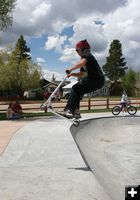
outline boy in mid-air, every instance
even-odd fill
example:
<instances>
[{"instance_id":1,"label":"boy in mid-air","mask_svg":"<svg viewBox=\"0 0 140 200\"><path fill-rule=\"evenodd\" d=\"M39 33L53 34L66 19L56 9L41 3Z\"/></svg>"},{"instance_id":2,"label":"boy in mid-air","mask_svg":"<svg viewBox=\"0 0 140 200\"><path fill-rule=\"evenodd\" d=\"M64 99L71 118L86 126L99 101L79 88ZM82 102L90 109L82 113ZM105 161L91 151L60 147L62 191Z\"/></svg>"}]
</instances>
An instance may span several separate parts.
<instances>
[{"instance_id":1,"label":"boy in mid-air","mask_svg":"<svg viewBox=\"0 0 140 200\"><path fill-rule=\"evenodd\" d=\"M73 66L68 69L66 69L66 73L69 75L67 77L73 76L77 76L78 73L73 73L71 72L77 69L80 69L79 76L80 77L81 72L84 68L84 73L86 70L86 74L85 76L80 78L78 82L74 85L73 86L69 96L67 104L63 111L64 112L59 113L61 114L68 118L80 118L79 105L80 107L80 100L83 95L94 91L99 89L102 87L103 87L105 79L101 69L97 61L90 51L90 46L87 40L82 40L76 44L76 51L81 58L79 62Z\"/></svg>"}]
</instances>

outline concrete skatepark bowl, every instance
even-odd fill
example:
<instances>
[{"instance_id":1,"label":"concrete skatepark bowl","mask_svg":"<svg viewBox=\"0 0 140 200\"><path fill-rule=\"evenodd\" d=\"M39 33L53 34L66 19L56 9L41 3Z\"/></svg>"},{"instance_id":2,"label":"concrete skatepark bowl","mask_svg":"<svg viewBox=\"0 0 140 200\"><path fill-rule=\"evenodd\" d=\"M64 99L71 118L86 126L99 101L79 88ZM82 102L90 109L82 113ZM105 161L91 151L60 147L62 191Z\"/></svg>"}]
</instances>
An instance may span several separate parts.
<instances>
[{"instance_id":1,"label":"concrete skatepark bowl","mask_svg":"<svg viewBox=\"0 0 140 200\"><path fill-rule=\"evenodd\" d=\"M106 193L109 195L112 200L125 200L125 186L130 185L140 185L140 117L136 116L126 117L109 117L97 118L86 120L81 121L80 125L76 128L73 124L70 129L74 139L85 162L90 168L100 183L105 189Z\"/></svg>"}]
</instances>

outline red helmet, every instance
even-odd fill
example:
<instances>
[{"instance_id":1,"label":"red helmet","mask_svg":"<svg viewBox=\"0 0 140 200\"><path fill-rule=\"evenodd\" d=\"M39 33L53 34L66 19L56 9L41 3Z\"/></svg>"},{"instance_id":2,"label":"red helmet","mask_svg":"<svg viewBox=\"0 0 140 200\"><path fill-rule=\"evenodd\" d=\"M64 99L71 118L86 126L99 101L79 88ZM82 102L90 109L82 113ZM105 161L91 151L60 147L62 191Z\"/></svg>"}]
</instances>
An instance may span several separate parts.
<instances>
[{"instance_id":1,"label":"red helmet","mask_svg":"<svg viewBox=\"0 0 140 200\"><path fill-rule=\"evenodd\" d=\"M88 40L83 40L79 42L76 44L76 49L82 49L82 50L86 49L90 49L90 46L88 42L86 41Z\"/></svg>"}]
</instances>

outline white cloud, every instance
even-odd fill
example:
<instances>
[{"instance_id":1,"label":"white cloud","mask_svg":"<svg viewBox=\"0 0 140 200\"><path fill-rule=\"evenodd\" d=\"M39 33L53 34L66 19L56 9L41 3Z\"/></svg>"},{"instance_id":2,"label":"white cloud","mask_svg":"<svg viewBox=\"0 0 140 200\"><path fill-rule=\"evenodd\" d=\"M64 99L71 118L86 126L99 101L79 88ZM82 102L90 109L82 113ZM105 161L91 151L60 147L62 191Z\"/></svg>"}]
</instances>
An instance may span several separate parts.
<instances>
[{"instance_id":1,"label":"white cloud","mask_svg":"<svg viewBox=\"0 0 140 200\"><path fill-rule=\"evenodd\" d=\"M44 58L37 57L36 59L37 63L45 63L46 62Z\"/></svg>"},{"instance_id":2,"label":"white cloud","mask_svg":"<svg viewBox=\"0 0 140 200\"><path fill-rule=\"evenodd\" d=\"M104 30L105 34L108 39L108 45L114 39L119 39L122 44L124 57L125 57L128 64L129 65L134 68L137 69L139 68L140 64L139 54L140 50L140 33L139 35L140 29L140 11L139 13L140 6L140 2L136 0L129 0L127 6L116 10L114 13L106 15L104 18L105 23Z\"/></svg>"},{"instance_id":3,"label":"white cloud","mask_svg":"<svg viewBox=\"0 0 140 200\"><path fill-rule=\"evenodd\" d=\"M126 0L104 0L104 5L102 5L102 0L89 0L85 1L81 0L74 1L64 0L56 0L58 1L50 0L27 0L29 1L21 0L17 0L16 8L15 9L13 15L13 27L8 30L7 32L11 34L11 33L16 35L15 38L17 38L19 34L23 34L26 36L38 37L38 36L42 35L42 33L54 34L62 31L63 28L69 24L74 24L74 23L78 18L85 17L86 15L90 15L93 13L97 13L95 14L110 12L113 10L125 5Z\"/></svg>"},{"instance_id":4,"label":"white cloud","mask_svg":"<svg viewBox=\"0 0 140 200\"><path fill-rule=\"evenodd\" d=\"M35 21L45 17L47 14L48 16L49 11L50 13L51 8L51 4L50 3L46 3L44 0L39 6L38 4L34 10L33 9L32 15L32 19L34 23Z\"/></svg>"},{"instance_id":5,"label":"white cloud","mask_svg":"<svg viewBox=\"0 0 140 200\"><path fill-rule=\"evenodd\" d=\"M104 2L101 0L86 0L88 1L78 0L74 1L74 0L71 1L67 0L56 0L58 1L51 0L52 8L52 16L55 16L55 18L59 17L62 20L71 21L75 21L77 18L82 17L87 15L91 15L93 13L107 13L112 11L121 6L124 6L126 2L126 0L104 0Z\"/></svg>"},{"instance_id":6,"label":"white cloud","mask_svg":"<svg viewBox=\"0 0 140 200\"><path fill-rule=\"evenodd\" d=\"M140 7L140 3L136 0L129 0L125 7L121 7L117 9L113 12L106 14L98 15L98 19L96 14L90 15L86 17L77 19L77 20L74 24L74 34L72 38L70 38L70 42L74 48L76 42L83 39L87 39L91 45L92 50L99 63L103 64L103 63L108 55L108 51L111 43L114 39L119 39L122 45L123 55L126 59L128 66L130 66L136 69L140 68L140 61L139 57L140 47L140 13L139 11ZM66 48L60 58L62 61L73 60L73 55L68 53L69 57L66 53ZM100 18L102 23L96 24L96 20L100 21Z\"/></svg>"},{"instance_id":7,"label":"white cloud","mask_svg":"<svg viewBox=\"0 0 140 200\"><path fill-rule=\"evenodd\" d=\"M53 76L54 74L54 76L57 81L61 81L62 79L63 77L64 79L64 74L59 73L55 71L51 71L46 69L43 69L43 73L44 75L43 76L46 80L51 81Z\"/></svg>"},{"instance_id":8,"label":"white cloud","mask_svg":"<svg viewBox=\"0 0 140 200\"><path fill-rule=\"evenodd\" d=\"M72 40L74 44L78 41L80 40L87 39L89 42L91 46L91 49L97 52L104 51L106 47L107 43L107 38L105 37L104 30L102 25L97 25L95 22L95 16L91 16L89 17L81 18L75 22L74 27L74 34L72 38L70 39Z\"/></svg>"},{"instance_id":9,"label":"white cloud","mask_svg":"<svg viewBox=\"0 0 140 200\"><path fill-rule=\"evenodd\" d=\"M97 18L94 16L86 16L88 17L81 18L76 21L73 28L74 32L73 36L69 39L70 44L68 47L68 45L64 48L62 56L60 58L61 61L66 62L70 62L72 65L80 59L76 52L75 51L75 44L80 40L87 39L90 44L91 48L91 49L93 53L99 61L99 63L103 64L105 60L104 58L106 50L108 44L108 40L106 36L105 35L104 28L102 24L97 25L95 21L96 21Z\"/></svg>"},{"instance_id":10,"label":"white cloud","mask_svg":"<svg viewBox=\"0 0 140 200\"><path fill-rule=\"evenodd\" d=\"M61 33L62 30L66 27L70 25L70 24L65 21L65 22L58 19L57 21L54 21L52 25L54 32L59 33L57 34Z\"/></svg>"},{"instance_id":11,"label":"white cloud","mask_svg":"<svg viewBox=\"0 0 140 200\"><path fill-rule=\"evenodd\" d=\"M49 36L47 42L45 44L45 49L48 50L54 49L58 51L61 51L62 50L62 46L66 40L67 38L67 36L62 36L56 35L58 36Z\"/></svg>"},{"instance_id":12,"label":"white cloud","mask_svg":"<svg viewBox=\"0 0 140 200\"><path fill-rule=\"evenodd\" d=\"M79 57L76 53L74 48L65 48L63 52L63 54L60 58L59 60L61 60L63 62L68 62L73 63L77 61Z\"/></svg>"},{"instance_id":13,"label":"white cloud","mask_svg":"<svg viewBox=\"0 0 140 200\"><path fill-rule=\"evenodd\" d=\"M124 55L128 61L133 67L138 68L140 65L139 53L140 51L140 14L140 1L136 0L97 0L89 0L85 1L81 0L74 1L64 0L56 0L58 1L50 0L31 0L25 1L21 0L17 0L17 5L15 11L14 10L13 26L5 32L0 32L0 36L3 40L0 46L1 47L7 44L16 42L20 34L23 34L25 38L38 37L45 33L48 37L47 41L44 45L46 50L55 50L62 54L59 60L63 62L67 62L68 61L72 63L77 60L77 55L73 52L72 48L74 48L76 42L82 39L88 39L91 45L93 53L97 56L97 59L102 63L108 53L109 46L113 39L119 39L123 46L123 51ZM60 35L63 29L69 26L73 26L74 35L70 38ZM64 46L68 39L69 45ZM100 21L103 23L94 23Z\"/></svg>"},{"instance_id":14,"label":"white cloud","mask_svg":"<svg viewBox=\"0 0 140 200\"><path fill-rule=\"evenodd\" d=\"M44 76L43 74L43 76L46 80L51 81L53 76L55 77L56 81L61 81L65 78L66 74L62 74L55 71L52 71L45 69L43 71ZM67 78L67 80L71 82L72 82L78 79L74 77Z\"/></svg>"}]
</instances>

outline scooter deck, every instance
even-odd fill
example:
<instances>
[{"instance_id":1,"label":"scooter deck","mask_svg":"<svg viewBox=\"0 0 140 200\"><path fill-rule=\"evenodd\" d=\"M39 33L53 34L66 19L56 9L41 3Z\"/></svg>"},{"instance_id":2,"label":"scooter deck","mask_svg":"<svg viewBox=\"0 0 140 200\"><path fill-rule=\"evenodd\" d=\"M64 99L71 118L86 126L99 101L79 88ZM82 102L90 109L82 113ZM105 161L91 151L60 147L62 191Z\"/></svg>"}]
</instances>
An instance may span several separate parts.
<instances>
[{"instance_id":1,"label":"scooter deck","mask_svg":"<svg viewBox=\"0 0 140 200\"><path fill-rule=\"evenodd\" d=\"M58 116L64 119L66 119L72 123L76 126L79 126L80 122L80 120L76 118L69 118L65 116L60 114L56 111L53 110L53 108L49 108L50 112L54 113L53 114Z\"/></svg>"}]
</instances>

